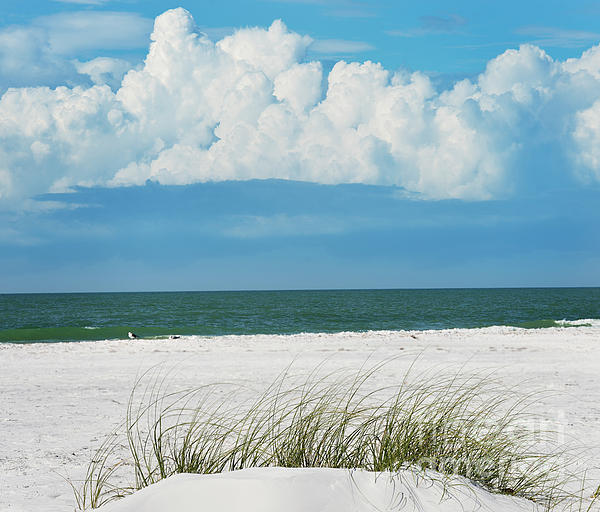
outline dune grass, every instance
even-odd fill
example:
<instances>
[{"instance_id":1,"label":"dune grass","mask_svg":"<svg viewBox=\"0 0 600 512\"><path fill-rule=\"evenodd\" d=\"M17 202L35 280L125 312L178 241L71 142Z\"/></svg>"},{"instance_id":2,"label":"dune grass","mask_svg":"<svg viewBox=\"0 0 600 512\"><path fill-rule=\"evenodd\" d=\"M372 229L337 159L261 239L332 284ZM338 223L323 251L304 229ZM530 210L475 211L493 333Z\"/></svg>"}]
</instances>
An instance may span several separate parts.
<instances>
[{"instance_id":1,"label":"dune grass","mask_svg":"<svg viewBox=\"0 0 600 512\"><path fill-rule=\"evenodd\" d=\"M494 492L527 498L549 510L573 496L566 489L570 476L565 469L565 454L556 451L533 425L536 421L527 413L533 397L521 398L518 394L502 388L489 376L430 375L414 378L409 371L396 386L375 389L371 382L382 368L384 363L356 372L339 371L323 376L317 370L300 382L288 369L255 399L246 387L218 384L172 393L167 392L167 378L141 378L131 393L124 425L124 437L116 433L108 437L90 464L83 487L76 493L79 509L94 508L177 473L215 473L262 466L344 468L396 472L406 469L422 471L426 474L463 476ZM132 471L134 481L128 486L116 485L127 471ZM128 457L119 459L124 444Z\"/></svg>"}]
</instances>

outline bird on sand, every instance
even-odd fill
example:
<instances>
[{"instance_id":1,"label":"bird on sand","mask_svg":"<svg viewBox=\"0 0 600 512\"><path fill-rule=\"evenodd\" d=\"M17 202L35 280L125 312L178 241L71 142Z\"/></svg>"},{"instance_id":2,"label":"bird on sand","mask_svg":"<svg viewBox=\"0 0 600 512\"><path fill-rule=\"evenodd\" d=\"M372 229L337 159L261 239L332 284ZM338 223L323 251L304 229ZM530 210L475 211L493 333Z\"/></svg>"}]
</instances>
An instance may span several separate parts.
<instances>
[{"instance_id":1,"label":"bird on sand","mask_svg":"<svg viewBox=\"0 0 600 512\"><path fill-rule=\"evenodd\" d=\"M135 339L139 337L134 333L130 331L128 333L128 337L131 339Z\"/></svg>"}]
</instances>

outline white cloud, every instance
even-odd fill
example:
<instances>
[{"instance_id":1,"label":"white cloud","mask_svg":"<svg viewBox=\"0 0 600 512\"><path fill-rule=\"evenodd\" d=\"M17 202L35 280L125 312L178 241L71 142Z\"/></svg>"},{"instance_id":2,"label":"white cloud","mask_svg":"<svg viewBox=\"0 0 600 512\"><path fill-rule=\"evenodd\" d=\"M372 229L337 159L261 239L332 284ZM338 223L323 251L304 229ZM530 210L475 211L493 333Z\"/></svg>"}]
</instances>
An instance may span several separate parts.
<instances>
[{"instance_id":1,"label":"white cloud","mask_svg":"<svg viewBox=\"0 0 600 512\"><path fill-rule=\"evenodd\" d=\"M279 101L287 104L297 113L302 113L317 104L322 94L321 88L322 76L322 67L320 63L315 62L300 64L295 64L290 67L276 76L273 85L274 87L273 94Z\"/></svg>"},{"instance_id":2,"label":"white cloud","mask_svg":"<svg viewBox=\"0 0 600 512\"><path fill-rule=\"evenodd\" d=\"M30 25L16 25L0 29L0 91L7 87L17 87L27 85L44 85L53 86L65 84L82 84L87 82L78 74L77 63L71 60L74 56L91 51L129 50L147 47L152 21L135 13L102 11L82 11L65 13L36 18Z\"/></svg>"},{"instance_id":3,"label":"white cloud","mask_svg":"<svg viewBox=\"0 0 600 512\"><path fill-rule=\"evenodd\" d=\"M578 113L576 117L576 122L574 136L577 150L575 156L576 160L581 166L582 170L591 176L600 181L600 99L589 108Z\"/></svg>"},{"instance_id":4,"label":"white cloud","mask_svg":"<svg viewBox=\"0 0 600 512\"><path fill-rule=\"evenodd\" d=\"M7 91L0 100L0 197L5 203L49 191L67 190L74 185L138 185L149 179L166 184L187 184L204 181L273 178L330 183L359 183L397 185L423 198L485 199L502 196L521 186L537 187L558 174L569 180L581 175L600 180L600 49L591 48L578 59L557 62L540 49L528 44L492 59L478 79L458 81L450 90L439 93L423 73L390 72L378 64L338 62L325 78L320 63L305 61L311 38L290 32L280 20L267 29L244 28L215 43L196 30L191 16L183 8L166 12L157 19L144 66L127 71L119 88L114 91L102 82L119 80L123 63L95 59L78 67L98 84L92 87L18 88Z\"/></svg>"},{"instance_id":5,"label":"white cloud","mask_svg":"<svg viewBox=\"0 0 600 512\"><path fill-rule=\"evenodd\" d=\"M141 48L147 45L148 38L152 25L152 21L136 13L101 11L82 11L56 14L37 18L33 23L33 28L44 29L48 36L48 42L53 52L60 55L72 55L84 50L104 50Z\"/></svg>"},{"instance_id":6,"label":"white cloud","mask_svg":"<svg viewBox=\"0 0 600 512\"><path fill-rule=\"evenodd\" d=\"M52 53L49 42L47 33L39 28L14 26L0 30L0 92L7 86L21 86L27 84L47 84L52 85L72 80L77 74L71 63L65 59Z\"/></svg>"},{"instance_id":7,"label":"white cloud","mask_svg":"<svg viewBox=\"0 0 600 512\"><path fill-rule=\"evenodd\" d=\"M82 75L88 75L93 83L97 85L106 84L115 88L120 84L123 77L131 68L131 64L125 60L105 57L99 57L86 62L75 61L74 63L78 73Z\"/></svg>"}]
</instances>

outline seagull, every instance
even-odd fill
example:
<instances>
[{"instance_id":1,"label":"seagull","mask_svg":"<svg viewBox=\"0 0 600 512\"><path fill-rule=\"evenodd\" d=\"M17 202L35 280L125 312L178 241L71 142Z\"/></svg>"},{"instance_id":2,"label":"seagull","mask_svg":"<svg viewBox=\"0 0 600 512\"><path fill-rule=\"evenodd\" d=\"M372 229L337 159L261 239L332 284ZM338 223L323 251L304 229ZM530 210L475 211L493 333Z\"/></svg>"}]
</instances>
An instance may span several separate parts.
<instances>
[{"instance_id":1,"label":"seagull","mask_svg":"<svg viewBox=\"0 0 600 512\"><path fill-rule=\"evenodd\" d=\"M171 335L170 334L169 339L178 339L181 337L178 335Z\"/></svg>"},{"instance_id":2,"label":"seagull","mask_svg":"<svg viewBox=\"0 0 600 512\"><path fill-rule=\"evenodd\" d=\"M128 333L128 337L131 339L135 339L139 337L134 333L130 331Z\"/></svg>"}]
</instances>

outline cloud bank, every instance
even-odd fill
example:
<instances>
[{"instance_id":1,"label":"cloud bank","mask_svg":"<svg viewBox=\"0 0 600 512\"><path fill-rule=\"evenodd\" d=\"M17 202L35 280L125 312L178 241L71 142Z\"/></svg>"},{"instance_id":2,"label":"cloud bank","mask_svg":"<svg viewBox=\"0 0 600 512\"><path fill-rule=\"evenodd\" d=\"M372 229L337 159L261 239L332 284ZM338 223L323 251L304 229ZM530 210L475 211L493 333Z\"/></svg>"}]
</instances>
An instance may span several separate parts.
<instances>
[{"instance_id":1,"label":"cloud bank","mask_svg":"<svg viewBox=\"0 0 600 512\"><path fill-rule=\"evenodd\" d=\"M326 77L319 62L307 62L305 56L312 39L289 31L281 21L275 21L268 29L244 28L214 43L196 29L191 14L179 7L156 18L149 51L142 68L129 70L118 87L109 87L121 63L98 59L77 65L94 80L95 86L11 88L0 98L0 201L9 202L78 185L128 186L151 180L165 184L187 184L210 181L280 178L329 184L357 183L399 186L423 198L490 199L548 183L600 182L600 45L587 50L580 58L557 62L536 46L526 45L507 51L492 60L476 79L459 81L449 90L437 92L427 76L419 72L392 72L375 63L337 62Z\"/></svg>"}]
</instances>

